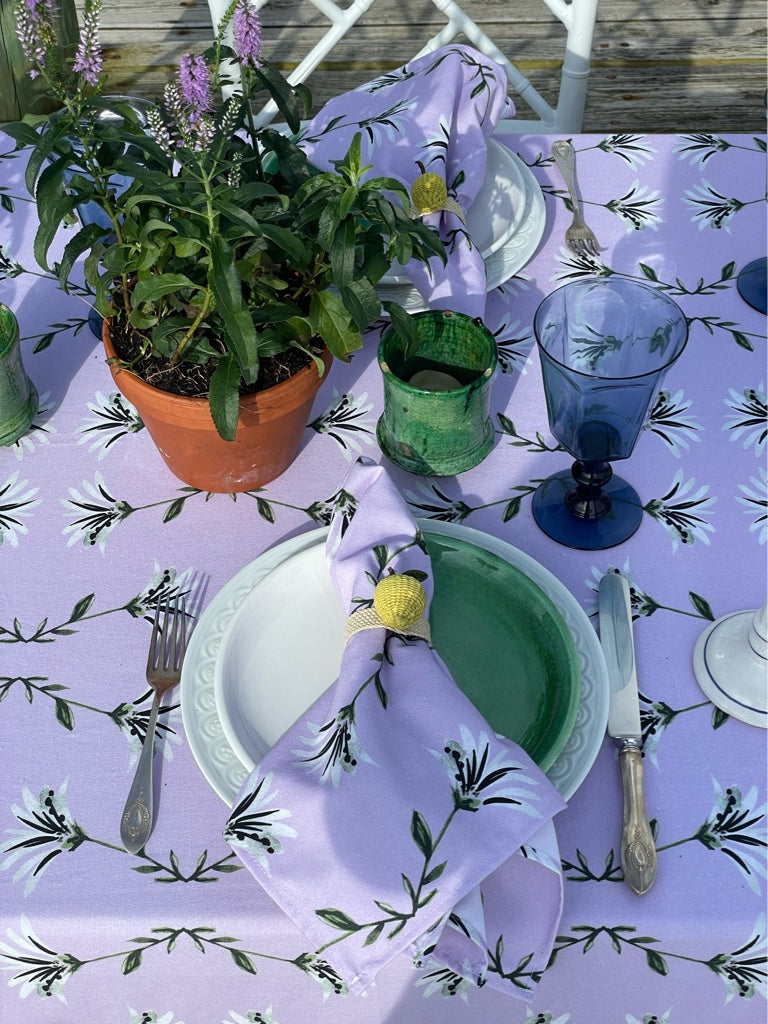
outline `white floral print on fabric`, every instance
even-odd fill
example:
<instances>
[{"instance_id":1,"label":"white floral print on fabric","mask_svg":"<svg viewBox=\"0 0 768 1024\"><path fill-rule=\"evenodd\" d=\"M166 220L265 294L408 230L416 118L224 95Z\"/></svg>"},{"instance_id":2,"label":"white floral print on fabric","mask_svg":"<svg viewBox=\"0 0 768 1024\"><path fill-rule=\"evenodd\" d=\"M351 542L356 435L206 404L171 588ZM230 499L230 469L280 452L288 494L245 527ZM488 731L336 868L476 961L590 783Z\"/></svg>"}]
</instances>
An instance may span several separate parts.
<instances>
[{"instance_id":1,"label":"white floral print on fabric","mask_svg":"<svg viewBox=\"0 0 768 1024\"><path fill-rule=\"evenodd\" d=\"M0 489L0 545L6 543L15 548L19 546L19 537L28 534L28 526L23 521L42 503L42 499L36 497L39 491L39 487L29 487L29 480L19 480L19 472L17 471L8 477Z\"/></svg>"}]
</instances>

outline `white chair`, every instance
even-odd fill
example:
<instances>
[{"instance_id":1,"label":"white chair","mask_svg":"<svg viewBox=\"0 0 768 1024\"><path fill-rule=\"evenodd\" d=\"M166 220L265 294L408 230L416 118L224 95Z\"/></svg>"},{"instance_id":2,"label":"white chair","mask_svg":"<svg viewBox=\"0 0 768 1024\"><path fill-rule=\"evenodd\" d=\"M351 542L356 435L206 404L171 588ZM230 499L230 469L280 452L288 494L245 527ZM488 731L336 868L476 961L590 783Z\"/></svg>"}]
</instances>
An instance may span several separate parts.
<instances>
[{"instance_id":1,"label":"white chair","mask_svg":"<svg viewBox=\"0 0 768 1024\"><path fill-rule=\"evenodd\" d=\"M526 103L538 117L533 119L515 118L502 121L499 128L508 132L573 133L581 129L587 89L593 34L599 0L541 0L562 24L565 30L565 50L561 71L557 104L554 108L475 22L452 0L431 0L446 17L447 25L426 43L416 56L431 52L463 34L473 46L505 67L512 92ZM331 0L309 0L331 23L330 28L288 77L291 85L303 82L339 42L374 4L376 0L353 0L349 7L341 9ZM218 29L219 23L232 0L208 0L214 28ZM269 102L257 117L257 125L269 124L277 112L275 105ZM271 0L258 0L257 8L265 7Z\"/></svg>"}]
</instances>

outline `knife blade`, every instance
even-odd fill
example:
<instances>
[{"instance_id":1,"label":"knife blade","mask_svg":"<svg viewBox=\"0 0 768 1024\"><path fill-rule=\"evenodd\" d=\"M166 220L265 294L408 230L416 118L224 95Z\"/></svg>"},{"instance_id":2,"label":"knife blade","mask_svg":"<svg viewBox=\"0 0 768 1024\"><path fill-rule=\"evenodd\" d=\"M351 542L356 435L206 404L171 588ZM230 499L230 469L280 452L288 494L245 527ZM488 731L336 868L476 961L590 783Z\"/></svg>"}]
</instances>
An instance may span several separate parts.
<instances>
[{"instance_id":1,"label":"knife blade","mask_svg":"<svg viewBox=\"0 0 768 1024\"><path fill-rule=\"evenodd\" d=\"M623 815L620 852L625 881L636 894L641 895L648 891L656 878L657 866L656 851L645 805L643 790L642 739L629 588L626 579L618 573L610 572L603 576L599 589L599 615L600 639L608 670L610 689L608 732L618 743L623 796Z\"/></svg>"}]
</instances>

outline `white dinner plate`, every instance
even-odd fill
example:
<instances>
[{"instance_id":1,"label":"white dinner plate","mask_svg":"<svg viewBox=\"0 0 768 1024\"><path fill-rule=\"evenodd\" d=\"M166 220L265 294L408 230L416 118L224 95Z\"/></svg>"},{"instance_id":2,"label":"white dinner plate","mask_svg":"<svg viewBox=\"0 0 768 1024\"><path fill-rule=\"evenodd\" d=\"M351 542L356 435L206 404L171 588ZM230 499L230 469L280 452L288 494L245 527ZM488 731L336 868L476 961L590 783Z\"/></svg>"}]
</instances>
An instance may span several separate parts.
<instances>
[{"instance_id":1,"label":"white dinner plate","mask_svg":"<svg viewBox=\"0 0 768 1024\"><path fill-rule=\"evenodd\" d=\"M513 195L515 210L514 223L503 242L484 258L486 271L486 290L490 292L508 280L522 269L534 255L543 236L546 224L546 210L544 197L540 185L530 169L517 155L507 150L511 163L515 169L515 184ZM401 275L396 284L389 278L382 278L376 290L381 299L398 302L410 313L420 312L428 308L422 296L406 275Z\"/></svg>"},{"instance_id":2,"label":"white dinner plate","mask_svg":"<svg viewBox=\"0 0 768 1024\"><path fill-rule=\"evenodd\" d=\"M267 580L270 572L299 553L325 543L328 529L322 528L291 539L264 553L234 576L211 601L192 634L182 673L181 698L183 723L192 753L208 782L229 806L233 803L253 764L255 751L246 731L239 730L249 763L241 761L223 726L216 695L216 672L222 649L239 609L254 587ZM584 780L600 749L607 724L609 686L606 667L595 631L575 598L550 572L526 554L496 538L461 525L421 519L420 527L432 533L465 540L506 560L539 586L553 603L572 633L579 661L580 675L579 705L571 735L547 775L568 800ZM260 744L268 747L311 703L316 693L294 681L288 685L279 677L280 665L274 665L275 679L266 719L271 723L265 744L262 730ZM317 656L332 680L337 657L331 644L321 645ZM296 615L303 613L300 597Z\"/></svg>"},{"instance_id":3,"label":"white dinner plate","mask_svg":"<svg viewBox=\"0 0 768 1024\"><path fill-rule=\"evenodd\" d=\"M496 138L490 137L487 141L485 175L480 188L472 203L466 211L466 229L485 260L501 248L522 225L525 215L525 203L528 181L525 173L528 169L517 156ZM381 278L380 285L404 284L410 286L411 281L401 264L396 264Z\"/></svg>"}]
</instances>

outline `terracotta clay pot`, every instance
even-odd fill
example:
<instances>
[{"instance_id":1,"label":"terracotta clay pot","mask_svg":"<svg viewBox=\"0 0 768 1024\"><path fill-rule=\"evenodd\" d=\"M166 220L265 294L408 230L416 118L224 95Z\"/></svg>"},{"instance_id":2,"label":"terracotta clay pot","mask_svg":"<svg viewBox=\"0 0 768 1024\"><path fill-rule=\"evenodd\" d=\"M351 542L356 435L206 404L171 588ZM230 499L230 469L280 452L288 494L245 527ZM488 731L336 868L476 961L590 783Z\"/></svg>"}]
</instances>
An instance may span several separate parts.
<instances>
[{"instance_id":1,"label":"terracotta clay pot","mask_svg":"<svg viewBox=\"0 0 768 1024\"><path fill-rule=\"evenodd\" d=\"M208 399L179 396L151 386L129 371L109 364L116 387L137 410L156 446L171 472L186 484L209 492L232 493L255 489L273 480L285 471L296 456L315 396L326 375L320 376L315 365L308 366L289 379L262 392L241 397L235 441L226 441L219 436L212 419ZM102 338L109 359L116 358L109 322L105 319ZM322 356L327 371L332 359L327 349Z\"/></svg>"}]
</instances>

